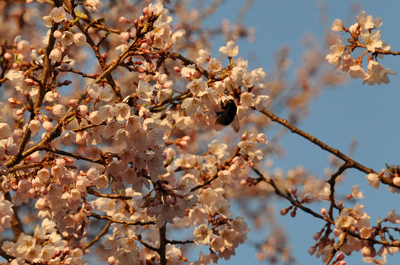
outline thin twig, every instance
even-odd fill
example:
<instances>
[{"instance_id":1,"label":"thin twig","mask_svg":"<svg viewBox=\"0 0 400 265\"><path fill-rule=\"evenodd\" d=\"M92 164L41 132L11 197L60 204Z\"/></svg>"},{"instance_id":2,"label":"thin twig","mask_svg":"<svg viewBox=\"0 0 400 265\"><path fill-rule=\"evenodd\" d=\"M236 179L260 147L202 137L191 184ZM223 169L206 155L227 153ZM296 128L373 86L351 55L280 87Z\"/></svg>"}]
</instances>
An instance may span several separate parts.
<instances>
[{"instance_id":1,"label":"thin twig","mask_svg":"<svg viewBox=\"0 0 400 265\"><path fill-rule=\"evenodd\" d=\"M98 241L100 240L101 236L102 236L107 233L110 226L112 222L110 221L108 221L107 225L103 228L101 232L89 242L89 243L82 247L82 251L84 251L90 247Z\"/></svg>"}]
</instances>

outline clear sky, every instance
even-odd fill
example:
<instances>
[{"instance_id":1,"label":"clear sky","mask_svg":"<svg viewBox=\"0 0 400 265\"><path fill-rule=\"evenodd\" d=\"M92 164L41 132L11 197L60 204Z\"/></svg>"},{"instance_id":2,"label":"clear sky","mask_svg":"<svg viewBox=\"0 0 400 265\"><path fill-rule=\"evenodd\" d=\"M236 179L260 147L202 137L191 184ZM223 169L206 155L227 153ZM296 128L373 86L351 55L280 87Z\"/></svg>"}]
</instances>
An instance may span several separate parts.
<instances>
[{"instance_id":1,"label":"clear sky","mask_svg":"<svg viewBox=\"0 0 400 265\"><path fill-rule=\"evenodd\" d=\"M380 62L385 66L398 72L398 76L390 76L391 84L376 86L361 85L361 80L350 80L346 85L325 90L312 104L308 119L300 124L300 128L335 148L347 153L352 138L357 138L358 144L354 158L358 162L379 172L386 164L399 164L400 150L399 116L400 88L400 57L387 56ZM301 44L301 39L306 32L314 35L316 42L323 43L323 33L331 24L335 18L342 19L347 27L355 22L355 15L350 8L356 3L369 15L382 18L384 24L380 27L382 40L391 45L393 51L400 51L400 18L399 14L400 2L395 0L387 1L313 1L309 0L299 1L278 1L256 0L244 20L246 26L257 28L255 43L250 44L244 41L239 42L240 56L247 59L251 53L256 53L258 62L250 62L250 68L263 67L267 73L273 65L274 53L284 44L289 45L291 51L290 58L293 63L289 71L288 79L292 79L294 70L299 64L304 48ZM275 167L279 167L286 171L291 167L303 165L317 176L323 176L324 170L329 164L328 159L331 155L296 135L288 133L282 142L287 152L287 159L275 161ZM398 194L390 194L385 186L381 186L377 191L368 186L365 174L354 170L349 170L344 183L338 187L338 193L349 195L352 185L359 184L366 197L359 202L366 205L365 211L371 216L371 225L375 224L378 217L384 218L390 209L395 209L399 200ZM289 216L280 217L280 221L286 226L291 241L293 253L299 264L321 264L321 260L309 255L307 249L316 243L311 236L323 227L323 223L299 211L295 220ZM218 23L225 18L234 21L240 7L244 1L227 1L220 7L218 12L204 23ZM249 246L241 246L232 260L225 262L221 260L218 264L240 264L252 262L255 252ZM320 19L320 4L326 4L327 20L324 25ZM360 253L345 259L350 264L362 264ZM387 265L400 260L400 256L388 257ZM278 210L290 204L281 201L276 204ZM320 202L314 209L328 206ZM256 234L252 233L249 239L254 239ZM221 43L215 43L218 48ZM341 35L343 40L346 35Z\"/></svg>"}]
</instances>

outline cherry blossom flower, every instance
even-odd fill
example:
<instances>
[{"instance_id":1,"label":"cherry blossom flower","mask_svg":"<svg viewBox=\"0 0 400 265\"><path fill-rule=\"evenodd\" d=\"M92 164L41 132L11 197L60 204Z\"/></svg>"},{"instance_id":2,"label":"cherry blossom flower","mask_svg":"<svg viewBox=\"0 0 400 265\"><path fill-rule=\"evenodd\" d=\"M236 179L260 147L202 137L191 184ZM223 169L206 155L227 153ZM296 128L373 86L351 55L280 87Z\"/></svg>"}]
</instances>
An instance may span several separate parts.
<instances>
[{"instance_id":1,"label":"cherry blossom flower","mask_svg":"<svg viewBox=\"0 0 400 265\"><path fill-rule=\"evenodd\" d=\"M183 29L179 29L179 30L172 34L172 35L171 39L174 44L180 46L184 45L186 43L186 39L185 37L186 31Z\"/></svg>"},{"instance_id":2,"label":"cherry blossom flower","mask_svg":"<svg viewBox=\"0 0 400 265\"><path fill-rule=\"evenodd\" d=\"M71 32L67 31L65 31L62 35L62 36L60 40L60 41L64 46L68 46L72 44L74 40L74 36Z\"/></svg>"},{"instance_id":3,"label":"cherry blossom flower","mask_svg":"<svg viewBox=\"0 0 400 265\"><path fill-rule=\"evenodd\" d=\"M50 17L55 23L59 23L62 22L67 19L66 17L66 13L63 7L54 7L50 13Z\"/></svg>"},{"instance_id":4,"label":"cherry blossom flower","mask_svg":"<svg viewBox=\"0 0 400 265\"><path fill-rule=\"evenodd\" d=\"M328 184L325 184L322 189L322 190L319 194L319 196L318 194L319 199L323 200L328 201L330 200L330 196L331 192L330 187Z\"/></svg>"},{"instance_id":5,"label":"cherry blossom flower","mask_svg":"<svg viewBox=\"0 0 400 265\"><path fill-rule=\"evenodd\" d=\"M352 78L359 78L364 79L366 75L365 70L359 65L353 65L352 67L351 65L348 71L348 72Z\"/></svg>"},{"instance_id":6,"label":"cherry blossom flower","mask_svg":"<svg viewBox=\"0 0 400 265\"><path fill-rule=\"evenodd\" d=\"M368 180L368 185L370 185L376 189L378 188L380 183L380 179L378 175L379 174L371 173L366 176L366 177Z\"/></svg>"},{"instance_id":7,"label":"cherry blossom flower","mask_svg":"<svg viewBox=\"0 0 400 265\"><path fill-rule=\"evenodd\" d=\"M364 29L371 29L376 28L382 25L382 21L378 16L374 21L371 15L367 16L365 11L361 11L359 15L356 18L359 25Z\"/></svg>"},{"instance_id":8,"label":"cherry blossom flower","mask_svg":"<svg viewBox=\"0 0 400 265\"><path fill-rule=\"evenodd\" d=\"M59 118L63 117L65 115L66 111L64 106L60 104L58 104L52 107L52 113Z\"/></svg>"},{"instance_id":9,"label":"cherry blossom flower","mask_svg":"<svg viewBox=\"0 0 400 265\"><path fill-rule=\"evenodd\" d=\"M187 78L192 79L194 78L197 71L195 65L191 64L192 65L189 65L185 67L183 67L180 73L181 73L181 76Z\"/></svg>"},{"instance_id":10,"label":"cherry blossom flower","mask_svg":"<svg viewBox=\"0 0 400 265\"><path fill-rule=\"evenodd\" d=\"M230 40L232 41L228 41L226 46L223 46L218 50L222 53L228 56L229 57L234 57L238 55L239 51L239 47L235 45L234 41Z\"/></svg>"},{"instance_id":11,"label":"cherry blossom flower","mask_svg":"<svg viewBox=\"0 0 400 265\"><path fill-rule=\"evenodd\" d=\"M359 184L355 185L352 187L352 191L351 194L354 199L362 199L363 197L363 195L362 191L359 191L359 185L357 185Z\"/></svg>"},{"instance_id":12,"label":"cherry blossom flower","mask_svg":"<svg viewBox=\"0 0 400 265\"><path fill-rule=\"evenodd\" d=\"M25 77L22 71L12 70L10 70L6 75L5 77L10 80L13 87L15 87L16 90L22 93L29 88L25 81Z\"/></svg>"},{"instance_id":13,"label":"cherry blossom flower","mask_svg":"<svg viewBox=\"0 0 400 265\"><path fill-rule=\"evenodd\" d=\"M3 231L5 228L9 228L11 225L11 220L14 213L13 209L12 208L12 203L5 199L2 191L0 191L0 231Z\"/></svg>"},{"instance_id":14,"label":"cherry blossom flower","mask_svg":"<svg viewBox=\"0 0 400 265\"><path fill-rule=\"evenodd\" d=\"M375 83L379 85L381 84L381 82L385 83L389 83L389 80L387 74L391 74L395 75L396 73L395 71L385 68L379 63L377 61L371 60L370 60L368 64L368 71L366 75L363 80L363 84L367 83L370 85L374 85Z\"/></svg>"},{"instance_id":15,"label":"cherry blossom flower","mask_svg":"<svg viewBox=\"0 0 400 265\"><path fill-rule=\"evenodd\" d=\"M193 234L195 237L194 242L196 243L194 244L200 245L198 244L208 245L210 242L211 237L213 234L212 230L208 229L208 226L205 224L203 224L198 227L195 228Z\"/></svg>"},{"instance_id":16,"label":"cherry blossom flower","mask_svg":"<svg viewBox=\"0 0 400 265\"><path fill-rule=\"evenodd\" d=\"M138 97L142 100L146 102L150 102L152 94L153 94L154 87L149 84L148 82L140 80L138 86L137 91Z\"/></svg>"},{"instance_id":17,"label":"cherry blossom flower","mask_svg":"<svg viewBox=\"0 0 400 265\"><path fill-rule=\"evenodd\" d=\"M349 209L345 209L347 208L343 209L342 210L337 218L336 217L335 224L335 228L340 229L341 229L344 227L348 227L352 226L355 222L354 218L351 216L350 215Z\"/></svg>"},{"instance_id":18,"label":"cherry blossom flower","mask_svg":"<svg viewBox=\"0 0 400 265\"><path fill-rule=\"evenodd\" d=\"M204 105L199 99L195 98L186 98L182 103L181 107L185 110L186 115L191 116L202 113L203 109L204 109Z\"/></svg>"},{"instance_id":19,"label":"cherry blossom flower","mask_svg":"<svg viewBox=\"0 0 400 265\"><path fill-rule=\"evenodd\" d=\"M394 224L396 224L400 223L400 216L399 214L395 214L395 211L397 210L394 209L390 211L389 212L387 217L389 221L390 222Z\"/></svg>"},{"instance_id":20,"label":"cherry blossom flower","mask_svg":"<svg viewBox=\"0 0 400 265\"><path fill-rule=\"evenodd\" d=\"M60 49L56 48L54 48L51 52L49 56L50 59L57 62L61 62L62 58L62 53Z\"/></svg>"},{"instance_id":21,"label":"cherry blossom flower","mask_svg":"<svg viewBox=\"0 0 400 265\"><path fill-rule=\"evenodd\" d=\"M194 79L188 83L186 87L195 95L201 96L206 89L207 87L207 83L202 80L204 79L200 78L198 79Z\"/></svg>"},{"instance_id":22,"label":"cherry blossom flower","mask_svg":"<svg viewBox=\"0 0 400 265\"><path fill-rule=\"evenodd\" d=\"M85 44L86 42L86 36L82 33L78 33L74 34L73 38L74 42L77 46L81 46Z\"/></svg>"},{"instance_id":23,"label":"cherry blossom flower","mask_svg":"<svg viewBox=\"0 0 400 265\"><path fill-rule=\"evenodd\" d=\"M265 95L258 95L257 97L256 95L255 104L254 102L255 108L259 111L261 111L267 108L269 100L269 96Z\"/></svg>"},{"instance_id":24,"label":"cherry blossom flower","mask_svg":"<svg viewBox=\"0 0 400 265\"><path fill-rule=\"evenodd\" d=\"M210 71L215 73L221 70L222 68L222 64L219 60L215 58L211 58L209 61L208 66L208 68Z\"/></svg>"},{"instance_id":25,"label":"cherry blossom flower","mask_svg":"<svg viewBox=\"0 0 400 265\"><path fill-rule=\"evenodd\" d=\"M199 56L196 60L196 62L200 64L203 63L204 63L210 60L210 56L209 52L205 51L207 50L201 49L199 51Z\"/></svg>"},{"instance_id":26,"label":"cherry blossom flower","mask_svg":"<svg viewBox=\"0 0 400 265\"><path fill-rule=\"evenodd\" d=\"M251 93L247 92L243 92L241 95L241 99L240 102L243 107L252 107L254 104L255 100L255 96Z\"/></svg>"},{"instance_id":27,"label":"cherry blossom flower","mask_svg":"<svg viewBox=\"0 0 400 265\"><path fill-rule=\"evenodd\" d=\"M345 50L345 46L340 38L339 37L336 41L336 44L331 46L330 49L331 53L326 56L326 58L330 64L334 65L336 69L340 64L340 58L343 54Z\"/></svg>"},{"instance_id":28,"label":"cherry blossom flower","mask_svg":"<svg viewBox=\"0 0 400 265\"><path fill-rule=\"evenodd\" d=\"M84 3L84 7L90 12L94 11L95 12L99 12L98 8L99 10L102 6L102 2L101 4L100 0L85 0L86 3Z\"/></svg>"},{"instance_id":29,"label":"cherry blossom flower","mask_svg":"<svg viewBox=\"0 0 400 265\"><path fill-rule=\"evenodd\" d=\"M11 127L6 123L0 123L0 139L4 139L8 138L11 134Z\"/></svg>"},{"instance_id":30,"label":"cherry blossom flower","mask_svg":"<svg viewBox=\"0 0 400 265\"><path fill-rule=\"evenodd\" d=\"M383 44L383 43L380 39L381 35L379 30L378 30L371 33L368 31L364 31L361 35L363 41L367 47L368 50L372 52L375 52L375 49L378 48L382 48Z\"/></svg>"},{"instance_id":31,"label":"cherry blossom flower","mask_svg":"<svg viewBox=\"0 0 400 265\"><path fill-rule=\"evenodd\" d=\"M344 24L343 23L340 19L335 19L332 25L332 28L330 28L334 31L343 31Z\"/></svg>"}]
</instances>

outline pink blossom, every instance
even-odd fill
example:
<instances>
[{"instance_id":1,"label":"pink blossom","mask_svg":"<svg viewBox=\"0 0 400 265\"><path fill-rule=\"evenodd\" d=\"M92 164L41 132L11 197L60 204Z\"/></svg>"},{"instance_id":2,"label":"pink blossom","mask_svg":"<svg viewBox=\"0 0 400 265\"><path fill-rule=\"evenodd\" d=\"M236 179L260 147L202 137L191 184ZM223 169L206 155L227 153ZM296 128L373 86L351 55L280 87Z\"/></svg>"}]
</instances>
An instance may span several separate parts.
<instances>
[{"instance_id":1,"label":"pink blossom","mask_svg":"<svg viewBox=\"0 0 400 265\"><path fill-rule=\"evenodd\" d=\"M62 53L60 49L59 49L56 48L52 50L49 56L50 59L57 62L61 62L62 58Z\"/></svg>"},{"instance_id":2,"label":"pink blossom","mask_svg":"<svg viewBox=\"0 0 400 265\"><path fill-rule=\"evenodd\" d=\"M63 7L56 7L54 8L53 8L50 14L51 19L56 23L58 23L62 22L67 19L66 17L66 13Z\"/></svg>"},{"instance_id":3,"label":"pink blossom","mask_svg":"<svg viewBox=\"0 0 400 265\"><path fill-rule=\"evenodd\" d=\"M238 55L239 51L239 50L238 46L235 46L235 43L231 40L230 42L229 40L226 46L223 46L218 50L222 53L228 56L229 57L233 57Z\"/></svg>"},{"instance_id":4,"label":"pink blossom","mask_svg":"<svg viewBox=\"0 0 400 265\"><path fill-rule=\"evenodd\" d=\"M82 33L76 33L75 35L74 33L73 39L74 43L78 46L81 46L85 44L86 42L86 36Z\"/></svg>"},{"instance_id":5,"label":"pink blossom","mask_svg":"<svg viewBox=\"0 0 400 265\"><path fill-rule=\"evenodd\" d=\"M342 31L344 26L343 22L339 19L335 19L332 25L332 28L330 28L334 31Z\"/></svg>"}]
</instances>

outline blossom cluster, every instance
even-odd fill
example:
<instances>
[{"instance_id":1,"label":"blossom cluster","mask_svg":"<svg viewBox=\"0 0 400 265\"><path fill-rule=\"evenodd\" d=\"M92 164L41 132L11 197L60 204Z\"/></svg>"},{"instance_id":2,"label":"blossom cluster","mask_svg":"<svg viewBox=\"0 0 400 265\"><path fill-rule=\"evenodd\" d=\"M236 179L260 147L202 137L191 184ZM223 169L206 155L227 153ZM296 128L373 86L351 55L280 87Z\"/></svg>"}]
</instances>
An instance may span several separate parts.
<instances>
[{"instance_id":1,"label":"blossom cluster","mask_svg":"<svg viewBox=\"0 0 400 265\"><path fill-rule=\"evenodd\" d=\"M381 181L388 182L393 185L388 185L388 188L391 193L400 193L400 166L391 165L387 165L387 168L382 170L379 174L375 173L371 173L366 176L368 180L368 184L376 189L378 189L381 182Z\"/></svg>"},{"instance_id":2,"label":"blossom cluster","mask_svg":"<svg viewBox=\"0 0 400 265\"><path fill-rule=\"evenodd\" d=\"M356 17L358 22L347 28L345 27L343 22L339 19L335 19L331 28L333 31L340 32L344 31L349 34L351 38L348 39L349 44L345 45L341 38L337 38L336 43L330 47L330 53L326 57L329 63L347 73L353 78L359 78L363 80L363 84L367 83L370 85L385 83L386 84L390 82L388 74L396 75L396 72L383 66L378 62L378 58L383 58L385 54L390 54L390 48L392 47L380 39L381 35L380 31L376 29L382 25L382 21L379 17L374 19L373 19L371 15L367 15L364 10ZM354 52L357 48L365 50L361 55L356 58L354 56ZM366 68L362 67L363 59L367 58L368 63Z\"/></svg>"},{"instance_id":3,"label":"blossom cluster","mask_svg":"<svg viewBox=\"0 0 400 265\"><path fill-rule=\"evenodd\" d=\"M93 243L88 241L93 235L91 227L95 226L96 220L107 219L112 230L107 229L94 240L101 240L109 264L128 264L147 263L157 260L180 264L188 260L179 246L181 240L167 240L164 230L194 228L192 239L187 240L189 244L209 246L209 253L201 253L195 264L208 264L221 258L228 259L235 254L235 249L246 240L249 230L245 218L233 215L225 189L242 177L246 170L259 164L265 152L259 145L268 143L266 135L244 132L235 152L218 140L203 139L208 142L207 150L196 142L197 132L203 129L213 135L224 128L215 122L223 110L223 103L227 98L234 102L237 112L229 114L239 118L244 128L247 116L254 109L260 111L268 107L269 102L264 81L266 74L261 68L249 70L247 61L238 57L239 49L232 40L219 49L228 58L228 65L214 58L204 49L200 50L198 57L192 61L176 53L186 44L185 29L173 30L168 10L160 3L146 6L138 19L119 18L118 22L128 27L124 30L113 30L115 48L110 53L98 54L95 31L108 29L100 18L91 24L89 17L76 9L82 4L88 12L98 12L102 5L99 0L90 0L75 6L56 6L43 18L44 26L49 28L42 42L35 45L19 37L14 39L14 46L5 50L4 58L10 62L6 78L14 92L8 100L8 107L13 109L15 125L0 122L0 138L2 189L11 195L11 201L5 200L1 193L2 229L9 228L14 206L24 206L34 201L37 221L43 220L41 227L37 227L33 235L21 233L15 242L5 241L2 245L3 252L14 258L14 263L31 262L81 264ZM79 70L79 59L73 54L83 46L91 46L101 68L98 73L90 75ZM131 80L123 85L113 80L112 71L122 71L123 67L134 73ZM74 82L68 79L71 74L91 80L83 89L69 90ZM183 65L174 65L174 72L162 71L161 63L180 60ZM207 70L202 68L207 63Z\"/></svg>"}]
</instances>

